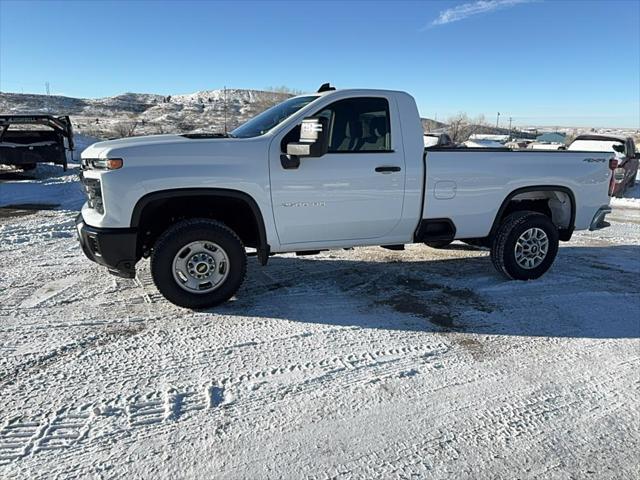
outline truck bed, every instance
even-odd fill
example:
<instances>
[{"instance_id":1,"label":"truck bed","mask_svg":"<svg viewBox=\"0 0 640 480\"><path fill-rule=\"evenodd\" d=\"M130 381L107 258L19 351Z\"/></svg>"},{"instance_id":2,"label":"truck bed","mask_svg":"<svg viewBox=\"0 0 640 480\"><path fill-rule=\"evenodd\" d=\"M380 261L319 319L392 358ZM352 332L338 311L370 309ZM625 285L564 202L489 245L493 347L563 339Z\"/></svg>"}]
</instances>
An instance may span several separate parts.
<instances>
[{"instance_id":1,"label":"truck bed","mask_svg":"<svg viewBox=\"0 0 640 480\"><path fill-rule=\"evenodd\" d=\"M19 166L32 168L38 163L52 163L62 165L66 170L67 162L66 149L73 149L73 134L69 117L55 117L48 115L9 115L0 117L0 164Z\"/></svg>"},{"instance_id":2,"label":"truck bed","mask_svg":"<svg viewBox=\"0 0 640 480\"><path fill-rule=\"evenodd\" d=\"M612 156L611 152L542 151L483 148L425 148L426 184L422 219L449 219L454 225L456 238L480 238L489 235L496 213L496 208L519 193L519 198L526 198L526 190L537 189L546 189L566 192L566 197L560 201L570 201L577 206L575 213L575 229L585 229L589 227L594 211L609 202L608 187L610 180L609 160Z\"/></svg>"}]
</instances>

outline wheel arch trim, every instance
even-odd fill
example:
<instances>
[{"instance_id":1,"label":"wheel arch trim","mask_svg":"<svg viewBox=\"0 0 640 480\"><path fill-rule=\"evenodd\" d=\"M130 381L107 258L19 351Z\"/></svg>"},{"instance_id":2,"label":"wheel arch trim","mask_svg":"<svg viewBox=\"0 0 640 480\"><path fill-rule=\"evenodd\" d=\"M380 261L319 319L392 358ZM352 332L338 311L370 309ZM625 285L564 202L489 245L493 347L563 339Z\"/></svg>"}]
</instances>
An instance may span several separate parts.
<instances>
[{"instance_id":1,"label":"wheel arch trim","mask_svg":"<svg viewBox=\"0 0 640 480\"><path fill-rule=\"evenodd\" d=\"M491 237L493 237L500 225L500 220L511 201L519 194L533 192L551 192L558 191L568 195L570 202L570 217L569 224L566 229L560 229L560 240L567 241L570 239L575 227L576 211L576 203L575 196L572 190L566 186L554 185L540 185L538 186L531 186L523 187L513 190L503 201L498 211L495 216L489 235Z\"/></svg>"},{"instance_id":2,"label":"wheel arch trim","mask_svg":"<svg viewBox=\"0 0 640 480\"><path fill-rule=\"evenodd\" d=\"M144 210L150 203L159 200L200 196L222 197L240 200L246 203L251 210L255 218L258 229L258 238L259 242L258 255L259 259L263 265L266 264L270 251L270 247L267 240L266 229L262 213L257 203L252 196L244 192L237 190L217 188L179 188L177 189L162 190L149 193L139 199L133 209L130 222L130 228L136 228L139 226Z\"/></svg>"}]
</instances>

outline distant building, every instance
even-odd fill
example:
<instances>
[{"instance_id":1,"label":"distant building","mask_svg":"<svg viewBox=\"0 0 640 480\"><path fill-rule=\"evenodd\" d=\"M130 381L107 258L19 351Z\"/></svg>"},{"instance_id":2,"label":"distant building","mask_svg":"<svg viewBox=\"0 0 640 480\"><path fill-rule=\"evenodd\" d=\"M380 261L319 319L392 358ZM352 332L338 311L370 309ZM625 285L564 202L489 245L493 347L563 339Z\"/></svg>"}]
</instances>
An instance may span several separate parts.
<instances>
[{"instance_id":1,"label":"distant building","mask_svg":"<svg viewBox=\"0 0 640 480\"><path fill-rule=\"evenodd\" d=\"M474 141L491 141L495 142L504 143L509 140L509 135L491 134L473 134L469 136L469 140Z\"/></svg>"},{"instance_id":2,"label":"distant building","mask_svg":"<svg viewBox=\"0 0 640 480\"><path fill-rule=\"evenodd\" d=\"M547 143L564 144L566 137L564 133L556 132L548 132L543 134L536 137L536 142L543 143Z\"/></svg>"},{"instance_id":3,"label":"distant building","mask_svg":"<svg viewBox=\"0 0 640 480\"><path fill-rule=\"evenodd\" d=\"M479 139L475 140L471 140L471 139L464 142L463 143L464 146L470 148L505 148L504 144L493 140Z\"/></svg>"},{"instance_id":4,"label":"distant building","mask_svg":"<svg viewBox=\"0 0 640 480\"><path fill-rule=\"evenodd\" d=\"M533 142L535 143L530 143L527 147L527 148L537 150L560 150L565 149L565 148L564 144L558 143L541 143Z\"/></svg>"}]
</instances>

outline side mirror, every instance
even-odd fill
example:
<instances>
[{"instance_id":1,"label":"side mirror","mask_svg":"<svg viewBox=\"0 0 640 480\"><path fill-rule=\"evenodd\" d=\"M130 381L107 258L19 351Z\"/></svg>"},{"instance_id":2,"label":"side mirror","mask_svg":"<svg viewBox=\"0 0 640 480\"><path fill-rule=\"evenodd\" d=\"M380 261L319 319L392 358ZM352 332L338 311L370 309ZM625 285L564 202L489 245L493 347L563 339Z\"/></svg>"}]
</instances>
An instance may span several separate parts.
<instances>
[{"instance_id":1,"label":"side mirror","mask_svg":"<svg viewBox=\"0 0 640 480\"><path fill-rule=\"evenodd\" d=\"M324 117L308 117L303 120L301 124L300 134L300 138L299 142L294 142L287 144L287 155L299 157L320 157L327 153L329 144L328 120Z\"/></svg>"}]
</instances>

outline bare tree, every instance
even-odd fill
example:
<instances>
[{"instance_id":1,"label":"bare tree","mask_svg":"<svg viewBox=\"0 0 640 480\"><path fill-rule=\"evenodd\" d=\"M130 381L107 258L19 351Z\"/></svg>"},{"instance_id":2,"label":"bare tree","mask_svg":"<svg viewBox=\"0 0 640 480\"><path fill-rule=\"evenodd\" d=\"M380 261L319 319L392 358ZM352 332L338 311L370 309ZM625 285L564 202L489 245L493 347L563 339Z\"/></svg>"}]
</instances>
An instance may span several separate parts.
<instances>
[{"instance_id":1,"label":"bare tree","mask_svg":"<svg viewBox=\"0 0 640 480\"><path fill-rule=\"evenodd\" d=\"M115 134L119 137L130 137L134 136L134 132L138 125L138 121L127 121L125 122L120 122L115 125L114 130Z\"/></svg>"},{"instance_id":2,"label":"bare tree","mask_svg":"<svg viewBox=\"0 0 640 480\"><path fill-rule=\"evenodd\" d=\"M196 123L186 118L183 119L177 122L176 126L179 131L185 133L187 133L192 131L198 127Z\"/></svg>"},{"instance_id":3,"label":"bare tree","mask_svg":"<svg viewBox=\"0 0 640 480\"><path fill-rule=\"evenodd\" d=\"M454 116L447 119L447 131L453 142L460 143L468 140L471 135L478 133L495 133L495 128L489 125L485 118L482 114L472 120L465 112L460 112Z\"/></svg>"},{"instance_id":4,"label":"bare tree","mask_svg":"<svg viewBox=\"0 0 640 480\"><path fill-rule=\"evenodd\" d=\"M448 124L447 131L451 139L455 143L460 143L467 140L470 135L470 121L466 113L460 112L454 116L447 119L446 123Z\"/></svg>"},{"instance_id":5,"label":"bare tree","mask_svg":"<svg viewBox=\"0 0 640 480\"><path fill-rule=\"evenodd\" d=\"M579 134L578 130L577 129L573 129L572 131L565 136L565 145L569 145Z\"/></svg>"}]
</instances>

